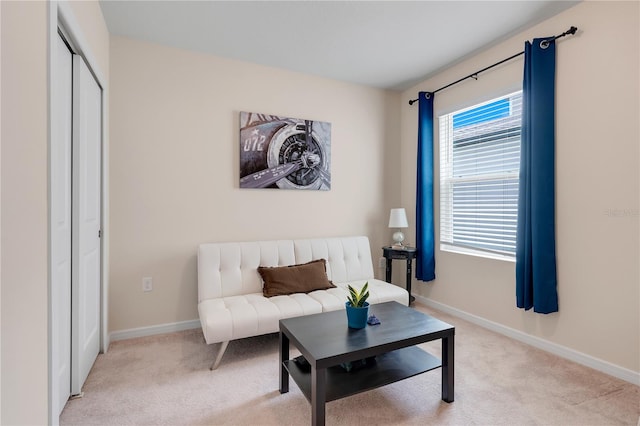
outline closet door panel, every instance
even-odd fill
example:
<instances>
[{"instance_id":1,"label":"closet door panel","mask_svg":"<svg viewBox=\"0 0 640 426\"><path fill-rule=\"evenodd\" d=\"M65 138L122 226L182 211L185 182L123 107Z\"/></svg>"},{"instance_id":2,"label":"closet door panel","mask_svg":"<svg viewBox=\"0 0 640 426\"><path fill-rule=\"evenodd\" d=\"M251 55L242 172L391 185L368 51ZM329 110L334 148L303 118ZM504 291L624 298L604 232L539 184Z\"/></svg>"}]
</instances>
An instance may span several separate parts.
<instances>
[{"instance_id":1,"label":"closet door panel","mask_svg":"<svg viewBox=\"0 0 640 426\"><path fill-rule=\"evenodd\" d=\"M72 230L71 220L72 196L72 163L72 53L59 35L55 52L55 81L52 85L52 95L55 105L52 111L51 171L50 193L51 211L50 222L51 236L51 287L53 304L52 309L52 365L54 380L52 402L55 406L53 411L60 415L71 392L71 281L72 252L71 248Z\"/></svg>"},{"instance_id":2,"label":"closet door panel","mask_svg":"<svg viewBox=\"0 0 640 426\"><path fill-rule=\"evenodd\" d=\"M100 242L101 210L101 141L102 129L101 116L102 91L81 57L74 54L73 61L73 238L72 320L72 394L80 393L82 386L94 363L99 351L100 344L101 292L101 246Z\"/></svg>"}]
</instances>

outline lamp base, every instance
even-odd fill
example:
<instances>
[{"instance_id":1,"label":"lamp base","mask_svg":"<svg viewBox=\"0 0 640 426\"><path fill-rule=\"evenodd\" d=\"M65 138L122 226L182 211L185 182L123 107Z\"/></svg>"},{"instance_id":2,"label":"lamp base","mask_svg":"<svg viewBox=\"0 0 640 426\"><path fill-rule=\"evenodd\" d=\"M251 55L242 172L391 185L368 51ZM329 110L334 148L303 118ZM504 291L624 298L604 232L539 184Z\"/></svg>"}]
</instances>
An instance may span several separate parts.
<instances>
[{"instance_id":1,"label":"lamp base","mask_svg":"<svg viewBox=\"0 0 640 426\"><path fill-rule=\"evenodd\" d=\"M401 231L398 231L393 234L394 246L397 247L404 247L403 242L405 238L404 235Z\"/></svg>"}]
</instances>

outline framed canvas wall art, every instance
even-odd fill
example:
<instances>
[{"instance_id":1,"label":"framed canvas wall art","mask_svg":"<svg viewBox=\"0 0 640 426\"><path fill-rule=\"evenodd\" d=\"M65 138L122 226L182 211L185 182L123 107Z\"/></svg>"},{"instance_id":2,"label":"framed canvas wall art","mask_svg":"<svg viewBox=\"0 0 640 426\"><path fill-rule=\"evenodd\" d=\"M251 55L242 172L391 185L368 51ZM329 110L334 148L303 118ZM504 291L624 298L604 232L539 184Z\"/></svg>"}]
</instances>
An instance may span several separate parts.
<instances>
[{"instance_id":1,"label":"framed canvas wall art","mask_svg":"<svg viewBox=\"0 0 640 426\"><path fill-rule=\"evenodd\" d=\"M307 190L331 190L331 176L330 172L331 156L330 144L331 140L331 124L325 122L240 111L240 188L261 188Z\"/></svg>"}]
</instances>

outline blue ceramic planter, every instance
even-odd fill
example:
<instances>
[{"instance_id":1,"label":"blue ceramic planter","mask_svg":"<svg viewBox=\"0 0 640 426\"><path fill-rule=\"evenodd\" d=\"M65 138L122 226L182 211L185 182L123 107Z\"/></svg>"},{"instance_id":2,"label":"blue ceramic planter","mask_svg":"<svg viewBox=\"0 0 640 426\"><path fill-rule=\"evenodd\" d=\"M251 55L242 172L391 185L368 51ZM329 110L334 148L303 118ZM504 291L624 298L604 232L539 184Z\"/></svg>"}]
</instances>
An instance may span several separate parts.
<instances>
[{"instance_id":1,"label":"blue ceramic planter","mask_svg":"<svg viewBox=\"0 0 640 426\"><path fill-rule=\"evenodd\" d=\"M353 307L347 302L345 303L348 323L348 328L360 329L365 328L367 324L369 303L365 302L364 306L359 308Z\"/></svg>"}]
</instances>

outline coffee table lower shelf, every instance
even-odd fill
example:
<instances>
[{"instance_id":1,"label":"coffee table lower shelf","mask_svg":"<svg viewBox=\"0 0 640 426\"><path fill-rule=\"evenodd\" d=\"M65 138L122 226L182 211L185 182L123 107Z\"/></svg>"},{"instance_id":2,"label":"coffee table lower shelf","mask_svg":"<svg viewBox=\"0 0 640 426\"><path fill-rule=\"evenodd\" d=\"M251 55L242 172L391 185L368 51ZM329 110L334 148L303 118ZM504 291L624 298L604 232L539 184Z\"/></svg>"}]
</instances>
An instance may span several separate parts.
<instances>
[{"instance_id":1,"label":"coffee table lower shelf","mask_svg":"<svg viewBox=\"0 0 640 426\"><path fill-rule=\"evenodd\" d=\"M332 401L389 384L441 367L441 360L416 346L412 346L381 354L376 356L376 365L352 372L346 372L340 365L326 368L326 402ZM311 402L311 376L310 371L304 371L292 360L286 360L282 363L307 399Z\"/></svg>"}]
</instances>

